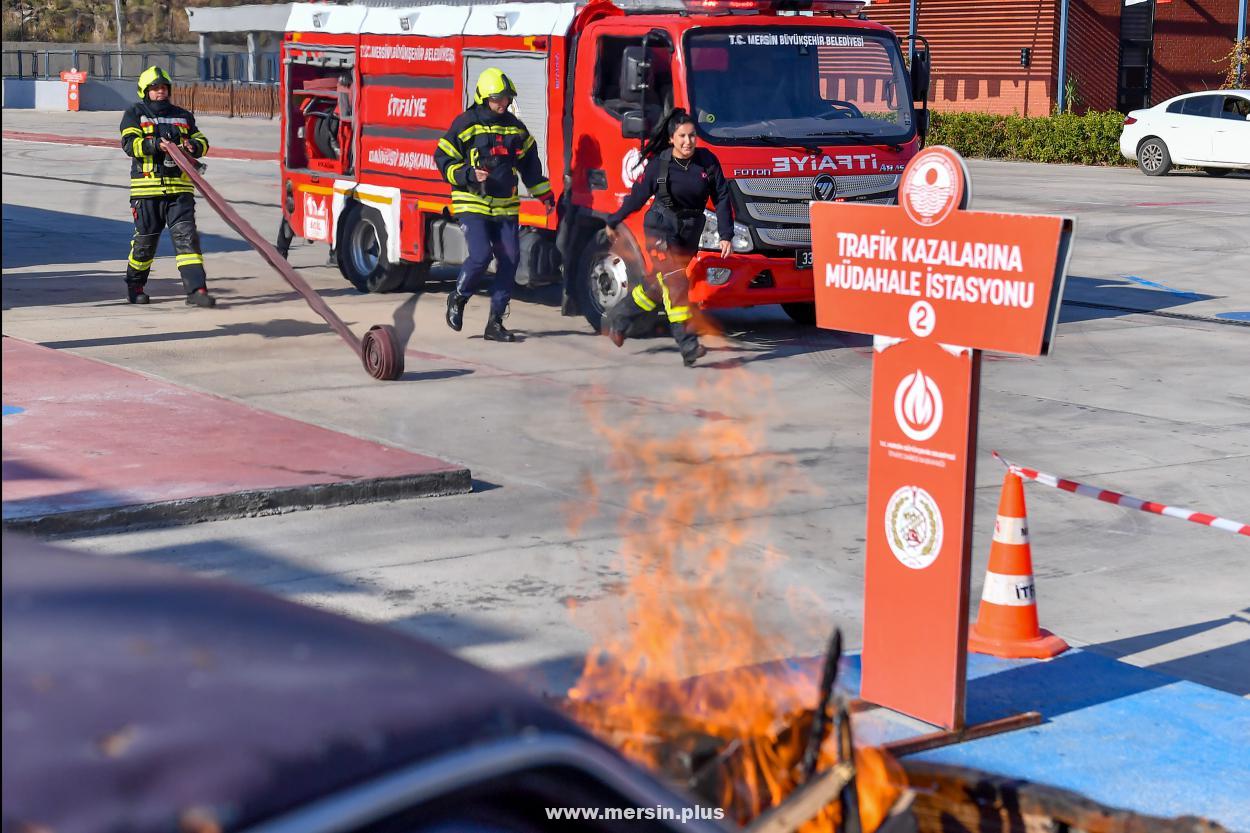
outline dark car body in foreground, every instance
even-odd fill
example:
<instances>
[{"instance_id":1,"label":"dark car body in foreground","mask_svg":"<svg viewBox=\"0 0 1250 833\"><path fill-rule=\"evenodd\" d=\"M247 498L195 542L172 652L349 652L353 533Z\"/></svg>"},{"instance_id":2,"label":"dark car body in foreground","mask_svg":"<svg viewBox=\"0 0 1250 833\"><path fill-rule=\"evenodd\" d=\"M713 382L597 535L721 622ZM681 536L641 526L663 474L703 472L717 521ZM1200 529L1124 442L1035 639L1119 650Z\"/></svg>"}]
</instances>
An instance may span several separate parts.
<instances>
[{"instance_id":1,"label":"dark car body in foreground","mask_svg":"<svg viewBox=\"0 0 1250 833\"><path fill-rule=\"evenodd\" d=\"M548 808L632 808L635 816L694 815L693 806L518 686L427 644L386 628L359 623L236 586L141 562L73 553L5 535L3 562L3 830L107 833L344 831L350 833L462 831L484 833L552 830L723 831L708 821L652 820L553 821Z\"/></svg>"}]
</instances>

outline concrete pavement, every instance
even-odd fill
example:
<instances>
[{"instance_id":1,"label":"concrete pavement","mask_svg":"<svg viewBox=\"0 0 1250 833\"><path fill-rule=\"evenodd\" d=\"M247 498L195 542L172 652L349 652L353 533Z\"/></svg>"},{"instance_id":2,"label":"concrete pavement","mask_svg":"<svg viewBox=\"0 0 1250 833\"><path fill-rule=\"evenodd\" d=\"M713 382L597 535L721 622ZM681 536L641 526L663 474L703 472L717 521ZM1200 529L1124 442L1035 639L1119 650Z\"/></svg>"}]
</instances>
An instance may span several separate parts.
<instances>
[{"instance_id":1,"label":"concrete pavement","mask_svg":"<svg viewBox=\"0 0 1250 833\"><path fill-rule=\"evenodd\" d=\"M123 304L121 279L129 230L123 160L111 149L4 142L4 333L146 373L334 430L469 465L478 481L474 495L348 507L76 539L71 545L228 575L283 595L418 633L476 660L525 673L554 691L570 683L584 651L628 614L624 525L641 521L632 502L641 484L615 458L601 428L628 426L640 437L672 435L730 421L752 438L742 454L768 471L778 487L749 512L726 513L712 502L691 529L731 542L734 561L745 570L770 558L771 570L742 597L776 638L758 661L818 653L833 623L841 623L853 647L860 637L869 348L862 337L797 328L772 307L725 313L707 365L688 372L665 340L637 341L618 351L579 320L562 318L546 294L521 295L508 322L526 336L518 346L482 342L485 303L474 299L462 335L442 325L442 292L413 296L358 296L325 261L325 247L296 246L291 260L350 325L393 322L407 343L408 381L382 386L368 379L320 320L223 225L201 208L211 285L225 302L212 312L159 303L145 310ZM1079 224L1054 356L1039 361L988 355L983 374L972 598L979 597L1002 471L988 453L995 448L1019 463L1142 497L1245 520L1250 502L1250 378L1244 373L1250 332L1237 318L1250 312L1250 234L1245 223L1247 180L1184 174L1153 179L1131 170L972 161L973 205L979 209L1073 214ZM1250 694L1250 624L1245 617L1250 548L1238 536L1030 486L1028 498L1042 624L1091 652L1244 695ZM268 162L223 160L210 165L209 178L262 231L277 227L277 166ZM276 136L276 124L204 122L211 141L222 146L261 149ZM62 133L95 125L40 113L15 126L5 128ZM157 260L156 298L178 296L171 263ZM728 573L723 592L742 593Z\"/></svg>"}]
</instances>

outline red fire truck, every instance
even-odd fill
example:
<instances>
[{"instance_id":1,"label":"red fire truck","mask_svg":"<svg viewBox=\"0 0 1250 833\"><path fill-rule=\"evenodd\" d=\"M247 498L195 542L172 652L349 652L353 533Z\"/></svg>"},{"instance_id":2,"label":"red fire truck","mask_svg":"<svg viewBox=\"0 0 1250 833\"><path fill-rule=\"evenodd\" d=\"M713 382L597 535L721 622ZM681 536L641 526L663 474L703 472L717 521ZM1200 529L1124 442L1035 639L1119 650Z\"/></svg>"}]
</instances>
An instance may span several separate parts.
<instances>
[{"instance_id":1,"label":"red fire truck","mask_svg":"<svg viewBox=\"0 0 1250 833\"><path fill-rule=\"evenodd\" d=\"M780 303L797 322L814 321L809 201L816 200L894 201L900 172L922 143L927 121L928 78L928 49L915 44L909 70L896 34L862 16L862 0L586 0L487 4L446 0L426 5L296 4L292 8L282 49L282 179L284 216L294 235L331 244L344 276L363 292L420 289L431 263L458 264L468 255L463 235L450 214L450 188L432 159L438 139L471 99L477 74L493 65L511 76L519 91L514 107L537 141L544 167L560 197L558 212L550 216L522 189L522 284L564 283L564 314L582 313L597 329L602 312L625 293L628 281L645 267L639 214L612 249L599 231L641 173L640 146L669 108L683 106L696 117L700 141L716 153L730 181L736 220L732 255L720 258L711 212L703 250L692 265L692 300L709 309Z\"/></svg>"}]
</instances>

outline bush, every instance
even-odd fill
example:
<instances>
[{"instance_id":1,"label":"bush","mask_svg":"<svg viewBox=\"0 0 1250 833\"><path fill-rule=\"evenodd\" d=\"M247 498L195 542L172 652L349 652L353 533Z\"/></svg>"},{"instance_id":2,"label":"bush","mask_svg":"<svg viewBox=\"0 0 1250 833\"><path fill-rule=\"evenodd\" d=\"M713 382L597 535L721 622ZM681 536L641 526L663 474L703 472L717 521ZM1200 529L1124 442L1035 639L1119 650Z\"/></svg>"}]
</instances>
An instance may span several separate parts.
<instances>
[{"instance_id":1,"label":"bush","mask_svg":"<svg viewBox=\"0 0 1250 833\"><path fill-rule=\"evenodd\" d=\"M930 117L930 128L927 143L931 145L948 145L966 157L1094 165L1123 165L1132 163L1121 156L1118 143L1124 117L1118 111L1092 112L1081 115L1061 113L1046 117L1031 118L974 113L961 113L933 111Z\"/></svg>"}]
</instances>

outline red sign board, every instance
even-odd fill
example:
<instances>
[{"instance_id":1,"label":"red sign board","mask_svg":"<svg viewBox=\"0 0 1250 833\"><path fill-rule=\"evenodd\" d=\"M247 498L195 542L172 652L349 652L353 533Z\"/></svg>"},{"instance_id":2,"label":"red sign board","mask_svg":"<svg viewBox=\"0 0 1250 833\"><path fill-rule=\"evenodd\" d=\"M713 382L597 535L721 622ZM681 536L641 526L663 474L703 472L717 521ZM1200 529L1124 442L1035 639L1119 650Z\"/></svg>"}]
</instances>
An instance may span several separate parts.
<instances>
[{"instance_id":1,"label":"red sign board","mask_svg":"<svg viewBox=\"0 0 1250 833\"><path fill-rule=\"evenodd\" d=\"M1073 221L1059 217L968 212L968 173L957 152L942 147L926 149L912 159L900 179L899 206L815 202L811 206L817 322L822 327L877 335L873 371L867 514L862 695L865 699L948 728L963 728L967 641L967 608L981 348L1036 356L1048 352L1063 286Z\"/></svg>"},{"instance_id":2,"label":"red sign board","mask_svg":"<svg viewBox=\"0 0 1250 833\"><path fill-rule=\"evenodd\" d=\"M812 203L811 215L818 326L904 338L929 338L942 343L1027 355L1048 353L1066 268L1072 220L1063 217L965 211L957 208L965 193L962 160L951 150L932 147L913 159L900 183L900 206L868 206L851 203Z\"/></svg>"},{"instance_id":3,"label":"red sign board","mask_svg":"<svg viewBox=\"0 0 1250 833\"><path fill-rule=\"evenodd\" d=\"M972 474L975 443L980 354L973 350L945 348L932 341L878 339L873 365L866 550L862 698L951 729L962 724L965 673Z\"/></svg>"},{"instance_id":4,"label":"red sign board","mask_svg":"<svg viewBox=\"0 0 1250 833\"><path fill-rule=\"evenodd\" d=\"M80 108L80 97L79 84L85 82L87 78L87 72L74 69L72 70L65 70L60 73L60 78L67 83L67 111L78 111Z\"/></svg>"}]
</instances>

